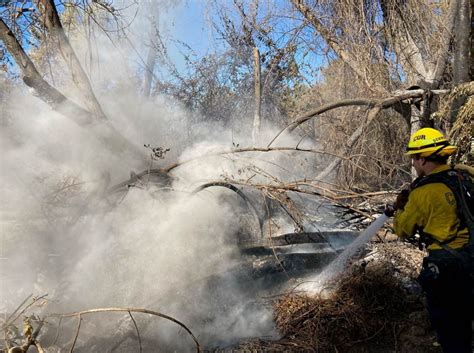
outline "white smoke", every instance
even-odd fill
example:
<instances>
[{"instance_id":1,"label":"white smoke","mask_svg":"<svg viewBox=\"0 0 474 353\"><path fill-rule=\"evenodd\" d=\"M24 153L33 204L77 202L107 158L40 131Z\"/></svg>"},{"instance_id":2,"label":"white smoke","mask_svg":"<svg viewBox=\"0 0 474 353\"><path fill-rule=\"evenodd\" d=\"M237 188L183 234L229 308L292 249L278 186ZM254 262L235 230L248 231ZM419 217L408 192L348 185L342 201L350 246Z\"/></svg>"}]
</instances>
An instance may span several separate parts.
<instances>
[{"instance_id":1,"label":"white smoke","mask_svg":"<svg viewBox=\"0 0 474 353\"><path fill-rule=\"evenodd\" d=\"M250 153L197 158L233 148L234 138L244 146L250 144L251 133L239 136L215 123L211 125L191 125L187 110L165 95L147 101L141 97L132 78L134 66L122 57L130 47L115 47L102 35L95 38L97 62L84 66L97 70L93 80L97 95L113 126L146 155L150 152L143 145L148 144L171 149L164 161L139 161L113 154L88 127L80 127L51 108L20 85L11 91L4 102L0 133L2 150L1 163L2 203L0 207L1 225L0 312L10 312L31 293L37 295L48 293L51 303L46 310L65 312L101 307L147 307L173 316L187 324L202 342L210 345L227 344L246 337L274 335L271 310L260 301L251 279L243 279L233 271L243 262L239 252L238 236L257 236L255 228L245 228L241 221L245 212L236 194L226 189L210 188L193 194L196 187L206 182L224 178L269 182L274 178L297 178L314 173L306 169L315 159L310 155L299 161L293 154ZM173 179L169 185L155 184L153 177L144 183L112 193L109 187L129 178L129 173L194 159L172 171ZM143 335L162 333L161 339L170 347L178 346L176 325L165 323L148 323ZM77 35L73 42L80 58L87 57L87 43ZM99 336L113 335L115 324L108 321L100 324L104 332L89 332ZM262 131L262 145L278 132L276 128ZM281 144L295 146L298 141L283 136ZM190 341L185 339L183 345L189 349Z\"/></svg>"}]
</instances>

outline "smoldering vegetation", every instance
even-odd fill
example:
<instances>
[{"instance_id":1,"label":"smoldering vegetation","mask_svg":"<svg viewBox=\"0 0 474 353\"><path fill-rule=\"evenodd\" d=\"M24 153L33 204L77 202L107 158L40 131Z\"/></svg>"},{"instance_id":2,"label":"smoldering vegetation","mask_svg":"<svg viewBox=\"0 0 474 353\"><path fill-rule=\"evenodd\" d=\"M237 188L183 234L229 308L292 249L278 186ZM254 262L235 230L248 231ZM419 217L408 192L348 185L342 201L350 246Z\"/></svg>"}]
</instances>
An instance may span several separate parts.
<instances>
[{"instance_id":1,"label":"smoldering vegetation","mask_svg":"<svg viewBox=\"0 0 474 353\"><path fill-rule=\"evenodd\" d=\"M237 130L231 131L217 123L189 125L186 110L165 96L148 103L133 95L103 96L104 108L112 110L111 123L144 154L142 161L131 158L127 153L112 153L93 131L79 127L21 89L14 88L5 91L1 131L3 144L2 165L2 221L1 312L5 314L12 346L23 335L16 331L24 315L30 317L33 328L43 319L38 341L50 350L74 346L75 351L129 351L141 342L142 350L149 351L194 348L193 340L180 326L161 318L138 313L97 313L83 317L78 331L77 317L60 319L51 315L108 307L126 308L131 307L155 310L177 319L189 327L204 347L224 345L255 335L273 337L275 333L270 306L261 297L280 289L288 276L271 254L261 269L255 268L256 255L242 256L242 247L263 241L263 236L291 233L302 224L307 224L310 230L324 229L334 221L319 200L294 195L294 203L286 202L288 209L281 208L287 196L260 186L303 180L308 174L316 172L318 156L288 151L231 153L237 148L251 145L251 141ZM275 135L278 130L269 127L261 132L262 142ZM285 136L279 144L293 147L299 142ZM179 164L168 173L154 171L175 163ZM265 278L266 266L278 274L272 279ZM240 194L225 186L233 183L239 185ZM301 212L305 204L313 205L306 215ZM241 115L235 118L245 121L246 117ZM197 132L191 139L188 131ZM219 180L223 185L210 185ZM137 110L133 120L128 117ZM304 143L301 147L315 147Z\"/></svg>"},{"instance_id":2,"label":"smoldering vegetation","mask_svg":"<svg viewBox=\"0 0 474 353\"><path fill-rule=\"evenodd\" d=\"M103 151L99 141L53 112L35 99L12 91L11 102L23 100L21 111L14 111L4 123L2 134L11 141L2 157L3 202L2 209L2 313L12 313L25 298L47 294L27 311L42 319L54 313L64 313L106 307L134 307L155 310L178 319L189 327L204 346L226 344L251 336L274 336L271 309L260 297L279 289L277 276L270 280L254 268L254 257L242 257L242 246L260 241L269 231L276 235L294 231L296 225L288 213L283 212L269 192L249 187L244 193L254 209L250 208L239 194L225 187L211 186L196 192L200 186L215 180L251 181L257 185L297 178L302 180L316 160L305 155L299 168L293 168L298 155L277 153L265 154L248 152L237 155L202 157L227 148L229 132L222 129L222 139L197 141L190 146L165 145L170 151L182 150L177 161L191 161L178 166L164 179L150 172L134 179L140 169L129 169L136 161L123 159ZM126 313L98 313L84 317L75 346L77 351L100 351L117 345L116 351L128 351L137 344L134 326ZM144 349L190 349L194 343L176 324L142 314L134 313ZM77 326L75 319L48 318L42 328L40 341L55 347L67 347L72 344ZM144 153L150 154L148 163L142 166L146 172L168 160L169 154L162 160L155 160L149 148L143 147ZM312 201L321 210L310 217L326 218L325 205ZM272 258L270 263L279 273L281 283L288 278ZM129 181L125 186L117 187L124 179ZM146 136L137 141L150 142ZM142 115L154 116L154 110ZM307 201L299 199L300 206Z\"/></svg>"}]
</instances>

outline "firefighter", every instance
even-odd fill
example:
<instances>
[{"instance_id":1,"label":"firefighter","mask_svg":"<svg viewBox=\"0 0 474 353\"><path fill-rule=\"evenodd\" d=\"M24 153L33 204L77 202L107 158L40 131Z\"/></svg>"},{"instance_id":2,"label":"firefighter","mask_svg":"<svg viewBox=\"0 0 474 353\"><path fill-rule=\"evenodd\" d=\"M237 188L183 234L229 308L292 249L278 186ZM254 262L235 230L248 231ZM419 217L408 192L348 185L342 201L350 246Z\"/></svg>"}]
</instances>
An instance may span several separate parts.
<instances>
[{"instance_id":1,"label":"firefighter","mask_svg":"<svg viewBox=\"0 0 474 353\"><path fill-rule=\"evenodd\" d=\"M400 193L393 207L387 207L386 214L390 216L394 215L394 231L400 238L409 238L418 235L420 242L425 244L429 254L424 258L422 269L418 279L426 295L427 305L431 323L437 333L438 341L446 353L472 353L471 347L472 331L471 324L474 302L472 294L473 282L473 246L474 242L470 240L472 232L472 200L474 168L461 165L451 166L447 164L447 160L456 150L437 129L422 128L412 135L408 144L407 153L411 158L411 163L418 176L409 189Z\"/></svg>"}]
</instances>

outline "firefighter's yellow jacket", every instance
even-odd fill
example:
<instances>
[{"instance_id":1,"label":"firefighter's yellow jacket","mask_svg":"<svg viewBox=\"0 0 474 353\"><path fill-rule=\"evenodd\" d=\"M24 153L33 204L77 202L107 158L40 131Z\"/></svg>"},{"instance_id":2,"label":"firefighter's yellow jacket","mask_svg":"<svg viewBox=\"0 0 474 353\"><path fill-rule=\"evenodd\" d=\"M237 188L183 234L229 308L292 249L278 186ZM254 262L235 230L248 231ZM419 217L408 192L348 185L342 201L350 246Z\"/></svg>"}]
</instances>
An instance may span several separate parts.
<instances>
[{"instance_id":1,"label":"firefighter's yellow jacket","mask_svg":"<svg viewBox=\"0 0 474 353\"><path fill-rule=\"evenodd\" d=\"M432 237L439 242L444 243L451 248L457 249L467 244L469 237L469 233L467 227L460 229L460 221L456 212L456 201L453 193L444 183L429 183L414 189L409 195L408 201L403 210L397 210L394 219L394 230L397 235L401 237L411 237L419 230ZM474 177L474 168L463 165L456 165L455 168L460 169L467 170L472 177ZM431 174L441 172L451 168L447 165L442 165L433 170ZM428 246L428 250L432 250L441 249L441 245L435 243Z\"/></svg>"}]
</instances>

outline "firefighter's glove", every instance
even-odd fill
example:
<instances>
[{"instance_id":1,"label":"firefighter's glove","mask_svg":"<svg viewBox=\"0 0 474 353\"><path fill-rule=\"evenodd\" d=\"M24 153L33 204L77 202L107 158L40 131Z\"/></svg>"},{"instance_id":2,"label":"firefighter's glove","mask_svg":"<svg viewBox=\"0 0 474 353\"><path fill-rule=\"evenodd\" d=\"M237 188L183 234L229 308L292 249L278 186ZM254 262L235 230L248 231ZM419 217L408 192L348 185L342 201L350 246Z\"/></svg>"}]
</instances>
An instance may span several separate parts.
<instances>
[{"instance_id":1,"label":"firefighter's glove","mask_svg":"<svg viewBox=\"0 0 474 353\"><path fill-rule=\"evenodd\" d=\"M403 210L405 206L408 201L408 199L410 191L408 189L404 189L398 194L393 207L394 207L395 210Z\"/></svg>"}]
</instances>

